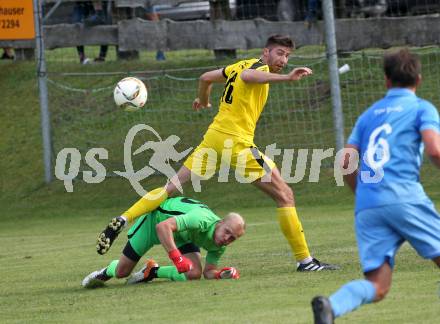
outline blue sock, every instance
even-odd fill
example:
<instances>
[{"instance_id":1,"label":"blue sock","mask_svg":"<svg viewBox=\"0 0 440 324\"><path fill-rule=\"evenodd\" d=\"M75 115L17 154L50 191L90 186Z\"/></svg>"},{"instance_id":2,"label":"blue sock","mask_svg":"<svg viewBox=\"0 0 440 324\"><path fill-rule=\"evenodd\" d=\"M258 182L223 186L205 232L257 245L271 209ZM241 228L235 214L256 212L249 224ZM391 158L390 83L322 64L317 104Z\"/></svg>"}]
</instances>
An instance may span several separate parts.
<instances>
[{"instance_id":1,"label":"blue sock","mask_svg":"<svg viewBox=\"0 0 440 324\"><path fill-rule=\"evenodd\" d=\"M341 316L356 309L361 305L370 303L374 300L376 293L375 287L370 281L366 280L356 280L348 283L343 286L336 292L329 297L333 312L334 316L337 317Z\"/></svg>"}]
</instances>

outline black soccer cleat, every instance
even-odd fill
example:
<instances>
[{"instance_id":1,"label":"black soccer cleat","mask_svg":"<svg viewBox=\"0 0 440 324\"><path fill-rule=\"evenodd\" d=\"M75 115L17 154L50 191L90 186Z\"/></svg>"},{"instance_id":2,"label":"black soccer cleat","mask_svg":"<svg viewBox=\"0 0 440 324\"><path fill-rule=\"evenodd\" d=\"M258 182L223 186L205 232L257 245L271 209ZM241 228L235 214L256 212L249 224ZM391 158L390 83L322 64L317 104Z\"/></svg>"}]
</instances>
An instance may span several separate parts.
<instances>
[{"instance_id":1,"label":"black soccer cleat","mask_svg":"<svg viewBox=\"0 0 440 324\"><path fill-rule=\"evenodd\" d=\"M333 324L334 322L334 317L330 302L328 298L323 296L317 296L313 298L311 302L312 308L314 315L314 324Z\"/></svg>"},{"instance_id":2,"label":"black soccer cleat","mask_svg":"<svg viewBox=\"0 0 440 324\"><path fill-rule=\"evenodd\" d=\"M298 272L310 272L326 270L339 270L340 268L339 266L331 264L323 263L318 260L314 257L309 263L303 264L298 264L297 269Z\"/></svg>"},{"instance_id":3,"label":"black soccer cleat","mask_svg":"<svg viewBox=\"0 0 440 324\"><path fill-rule=\"evenodd\" d=\"M105 229L98 235L96 249L97 249L97 253L102 255L106 253L110 248L114 241L125 226L126 222L121 216L112 219Z\"/></svg>"}]
</instances>

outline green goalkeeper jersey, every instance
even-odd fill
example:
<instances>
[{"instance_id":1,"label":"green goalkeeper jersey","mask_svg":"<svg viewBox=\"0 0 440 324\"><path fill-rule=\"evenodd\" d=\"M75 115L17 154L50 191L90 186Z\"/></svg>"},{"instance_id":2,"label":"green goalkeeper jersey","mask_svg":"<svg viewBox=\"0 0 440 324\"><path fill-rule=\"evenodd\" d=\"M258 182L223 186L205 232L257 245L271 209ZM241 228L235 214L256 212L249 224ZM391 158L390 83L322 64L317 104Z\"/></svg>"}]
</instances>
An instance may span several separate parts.
<instances>
[{"instance_id":1,"label":"green goalkeeper jersey","mask_svg":"<svg viewBox=\"0 0 440 324\"><path fill-rule=\"evenodd\" d=\"M221 220L214 212L201 202L184 197L177 197L165 200L152 214L156 221L156 224L174 216L177 224L177 231L173 233L175 242L178 247L191 242L207 251L206 262L212 264L216 265L224 252L226 247L216 245L214 239L214 232L216 224Z\"/></svg>"}]
</instances>

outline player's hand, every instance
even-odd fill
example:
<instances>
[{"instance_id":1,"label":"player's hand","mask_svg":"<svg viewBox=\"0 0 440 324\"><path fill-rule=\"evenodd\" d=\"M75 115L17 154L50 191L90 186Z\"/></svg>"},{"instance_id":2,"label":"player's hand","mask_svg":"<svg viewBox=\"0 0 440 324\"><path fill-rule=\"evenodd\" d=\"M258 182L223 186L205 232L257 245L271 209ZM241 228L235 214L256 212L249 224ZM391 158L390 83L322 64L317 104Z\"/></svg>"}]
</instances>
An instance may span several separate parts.
<instances>
[{"instance_id":1,"label":"player's hand","mask_svg":"<svg viewBox=\"0 0 440 324\"><path fill-rule=\"evenodd\" d=\"M191 260L182 255L178 249L176 249L169 252L169 257L173 262L177 269L179 273L183 273L187 272L191 270L193 266Z\"/></svg>"},{"instance_id":2,"label":"player's hand","mask_svg":"<svg viewBox=\"0 0 440 324\"><path fill-rule=\"evenodd\" d=\"M201 102L199 98L197 98L193 101L193 105L192 106L194 110L198 111L202 109L209 108L211 108L211 104L209 102L205 103L201 103Z\"/></svg>"},{"instance_id":3,"label":"player's hand","mask_svg":"<svg viewBox=\"0 0 440 324\"><path fill-rule=\"evenodd\" d=\"M313 74L313 72L310 68L304 67L299 67L301 68L296 68L291 71L288 75L290 80L294 81L299 80L306 76Z\"/></svg>"},{"instance_id":4,"label":"player's hand","mask_svg":"<svg viewBox=\"0 0 440 324\"><path fill-rule=\"evenodd\" d=\"M216 274L216 279L239 279L240 277L239 271L236 268L232 267L227 267L223 268L219 271Z\"/></svg>"}]
</instances>

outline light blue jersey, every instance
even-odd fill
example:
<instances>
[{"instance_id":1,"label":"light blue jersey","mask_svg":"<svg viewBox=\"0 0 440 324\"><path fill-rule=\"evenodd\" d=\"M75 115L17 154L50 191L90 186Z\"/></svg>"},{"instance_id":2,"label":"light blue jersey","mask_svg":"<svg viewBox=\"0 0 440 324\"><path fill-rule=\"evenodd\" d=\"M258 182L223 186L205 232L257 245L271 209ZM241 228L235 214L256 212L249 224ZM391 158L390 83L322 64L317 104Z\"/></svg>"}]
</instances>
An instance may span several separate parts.
<instances>
[{"instance_id":1,"label":"light blue jersey","mask_svg":"<svg viewBox=\"0 0 440 324\"><path fill-rule=\"evenodd\" d=\"M386 96L374 104L360 116L347 142L358 147L360 155L360 167L357 181L356 194L356 212L364 209L400 203L418 203L428 199L419 180L419 170L422 162L423 150L421 131L429 129L439 131L439 114L437 110L431 103L416 96L414 92L403 88L394 88L389 90Z\"/></svg>"}]
</instances>

